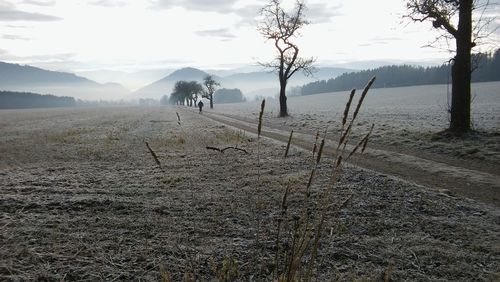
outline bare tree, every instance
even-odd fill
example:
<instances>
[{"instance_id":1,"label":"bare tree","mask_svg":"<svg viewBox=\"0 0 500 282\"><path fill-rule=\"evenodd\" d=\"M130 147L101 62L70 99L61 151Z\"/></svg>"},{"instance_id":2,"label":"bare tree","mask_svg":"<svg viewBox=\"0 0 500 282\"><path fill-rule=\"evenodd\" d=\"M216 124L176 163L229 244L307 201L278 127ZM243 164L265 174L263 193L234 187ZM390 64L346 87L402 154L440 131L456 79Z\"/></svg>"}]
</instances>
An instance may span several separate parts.
<instances>
[{"instance_id":1,"label":"bare tree","mask_svg":"<svg viewBox=\"0 0 500 282\"><path fill-rule=\"evenodd\" d=\"M443 38L455 41L455 55L452 61L451 75L452 77L452 100L450 112L450 120L449 131L458 134L462 134L471 130L471 75L473 68L471 60L472 58L472 50L477 44L476 40L480 38L484 25L481 19L475 21L473 18L473 12L479 9L483 10L490 4L488 0L479 1L473 0L407 0L407 7L409 11L408 17L412 20L417 22L432 21L433 27L444 32L439 38Z\"/></svg>"},{"instance_id":2,"label":"bare tree","mask_svg":"<svg viewBox=\"0 0 500 282\"><path fill-rule=\"evenodd\" d=\"M220 83L215 80L212 75L209 75L205 76L203 83L205 87L202 97L203 97L209 100L210 102L210 109L213 109L213 105L214 93L216 89L217 86L220 86Z\"/></svg>"},{"instance_id":3,"label":"bare tree","mask_svg":"<svg viewBox=\"0 0 500 282\"><path fill-rule=\"evenodd\" d=\"M312 65L315 58L303 58L299 57L299 48L296 43L291 42L293 38L299 35L299 30L309 23L304 16L304 11L306 7L302 0L297 0L293 11L287 13L283 8L280 0L270 0L270 3L264 7L261 11L262 20L258 27L258 31L268 40L272 40L277 51L276 57L273 61L266 63L260 63L261 65L272 69L278 74L280 86L280 92L279 96L280 106L280 111L279 116L284 117L288 116L286 89L288 80L298 71L303 71L305 75L310 75L313 69Z\"/></svg>"}]
</instances>

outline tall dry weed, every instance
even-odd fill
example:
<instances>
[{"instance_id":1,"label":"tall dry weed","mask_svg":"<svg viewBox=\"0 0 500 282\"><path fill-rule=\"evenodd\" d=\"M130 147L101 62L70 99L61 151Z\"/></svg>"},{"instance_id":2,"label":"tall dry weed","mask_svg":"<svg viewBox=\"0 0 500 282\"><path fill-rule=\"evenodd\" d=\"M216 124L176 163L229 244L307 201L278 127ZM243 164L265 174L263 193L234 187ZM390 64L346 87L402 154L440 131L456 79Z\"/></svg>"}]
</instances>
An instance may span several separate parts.
<instances>
[{"instance_id":1,"label":"tall dry weed","mask_svg":"<svg viewBox=\"0 0 500 282\"><path fill-rule=\"evenodd\" d=\"M344 110L341 127L341 134L335 150L334 160L329 185L320 189L315 198L311 200L311 189L319 167L326 140L326 131L319 147L315 163L312 169L305 187L299 214L289 214L288 198L290 187L286 186L282 199L280 216L276 225L277 229L275 263L275 281L310 281L314 276L320 241L323 235L325 224L328 219L328 215L332 213L338 217L339 211L345 207L351 198L353 194L341 199L337 199L332 203L331 195L339 179L343 162L351 157L361 148L361 152L364 152L374 125L370 130L352 149L348 150L352 130L364 100L376 77L373 77L367 84L357 102L354 112L350 115L352 103L355 95L355 90L351 91ZM317 147L318 131L313 149L313 158ZM287 239L281 234L290 234ZM287 220L293 224L284 224Z\"/></svg>"}]
</instances>

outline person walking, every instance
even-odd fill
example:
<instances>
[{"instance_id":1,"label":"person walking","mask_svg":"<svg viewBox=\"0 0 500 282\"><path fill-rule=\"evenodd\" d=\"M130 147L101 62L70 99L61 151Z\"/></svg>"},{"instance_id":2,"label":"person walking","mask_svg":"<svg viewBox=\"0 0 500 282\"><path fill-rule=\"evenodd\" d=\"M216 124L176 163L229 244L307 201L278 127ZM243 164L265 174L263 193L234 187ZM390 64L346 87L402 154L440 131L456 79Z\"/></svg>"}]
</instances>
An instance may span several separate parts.
<instances>
[{"instance_id":1,"label":"person walking","mask_svg":"<svg viewBox=\"0 0 500 282\"><path fill-rule=\"evenodd\" d=\"M200 100L198 104L199 110L200 115L202 113L202 109L204 105L204 103Z\"/></svg>"}]
</instances>

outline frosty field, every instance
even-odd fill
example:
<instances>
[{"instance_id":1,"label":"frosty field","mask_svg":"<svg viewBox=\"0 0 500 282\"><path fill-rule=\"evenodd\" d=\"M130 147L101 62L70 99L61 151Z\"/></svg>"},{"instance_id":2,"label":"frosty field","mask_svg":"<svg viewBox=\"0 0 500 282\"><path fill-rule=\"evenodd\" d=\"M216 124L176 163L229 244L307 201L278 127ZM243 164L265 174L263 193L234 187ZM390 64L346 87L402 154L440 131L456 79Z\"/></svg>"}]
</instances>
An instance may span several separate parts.
<instances>
[{"instance_id":1,"label":"frosty field","mask_svg":"<svg viewBox=\"0 0 500 282\"><path fill-rule=\"evenodd\" d=\"M293 241L293 234L283 234L284 244L276 244L277 227L284 190L290 187L288 224L293 225L293 215L299 213L306 183L314 163L310 149L313 143L309 137L328 128L327 138L332 142L336 139L347 92L289 98L291 118L276 118L277 101L268 101L264 119L264 131L270 136L260 140L242 126L255 127L259 110L259 103L217 105L215 110L200 114L194 109L179 107L130 107L0 111L0 280L11 281L39 280L127 281L131 280L158 281L167 276L173 281L199 281L232 279L242 281L271 281L276 276L276 251ZM328 200L330 204L314 272L319 281L367 280L378 281L388 277L395 281L494 281L500 279L500 211L496 201L499 191L494 182L500 171L500 83L475 84L474 121L477 134L461 141L440 140L434 133L446 127L446 86L429 86L371 90L355 129L354 144L374 122L375 127L366 158L380 161L381 172L377 170L376 162L365 169L362 161L346 164L339 180ZM404 163L396 164L394 157L408 163L405 158L420 157L437 166L436 176L448 187L437 187L424 182L425 176L411 174L411 180L389 173L391 169L406 168ZM333 156L325 154L311 189L312 199L331 183ZM303 142L292 147L289 157L283 158L286 143L276 137L292 129ZM450 187L461 182L451 173L466 171L477 172L478 176L469 180L470 191ZM223 153L207 150L207 146L222 148L232 146L248 151L228 150ZM162 166L156 164L145 143L151 146ZM335 207L347 199L345 206L337 211ZM476 190L489 191L490 195L479 195ZM386 153L384 158L374 154L376 150Z\"/></svg>"}]
</instances>

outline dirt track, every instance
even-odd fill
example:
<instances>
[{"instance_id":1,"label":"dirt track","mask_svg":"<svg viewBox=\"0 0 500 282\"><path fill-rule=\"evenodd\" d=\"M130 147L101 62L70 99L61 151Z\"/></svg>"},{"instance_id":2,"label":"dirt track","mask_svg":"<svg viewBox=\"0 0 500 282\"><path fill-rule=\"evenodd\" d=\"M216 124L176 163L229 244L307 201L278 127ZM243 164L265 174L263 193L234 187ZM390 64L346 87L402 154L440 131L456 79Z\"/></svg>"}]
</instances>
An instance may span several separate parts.
<instances>
[{"instance_id":1,"label":"dirt track","mask_svg":"<svg viewBox=\"0 0 500 282\"><path fill-rule=\"evenodd\" d=\"M386 174L396 176L411 182L440 190L450 195L458 195L467 197L500 207L500 168L496 166L487 166L475 165L469 161L456 159L428 153L417 153L375 144L371 144L363 156L355 156L351 162L356 165ZM264 126L263 135L281 142L288 142L290 130L294 130L294 136L292 144L306 150L310 150L315 137L310 131L302 130L295 128L279 128ZM256 133L256 123L246 118L213 112L208 112L205 116L229 126ZM326 152L332 155L337 142L332 139Z\"/></svg>"}]
</instances>

